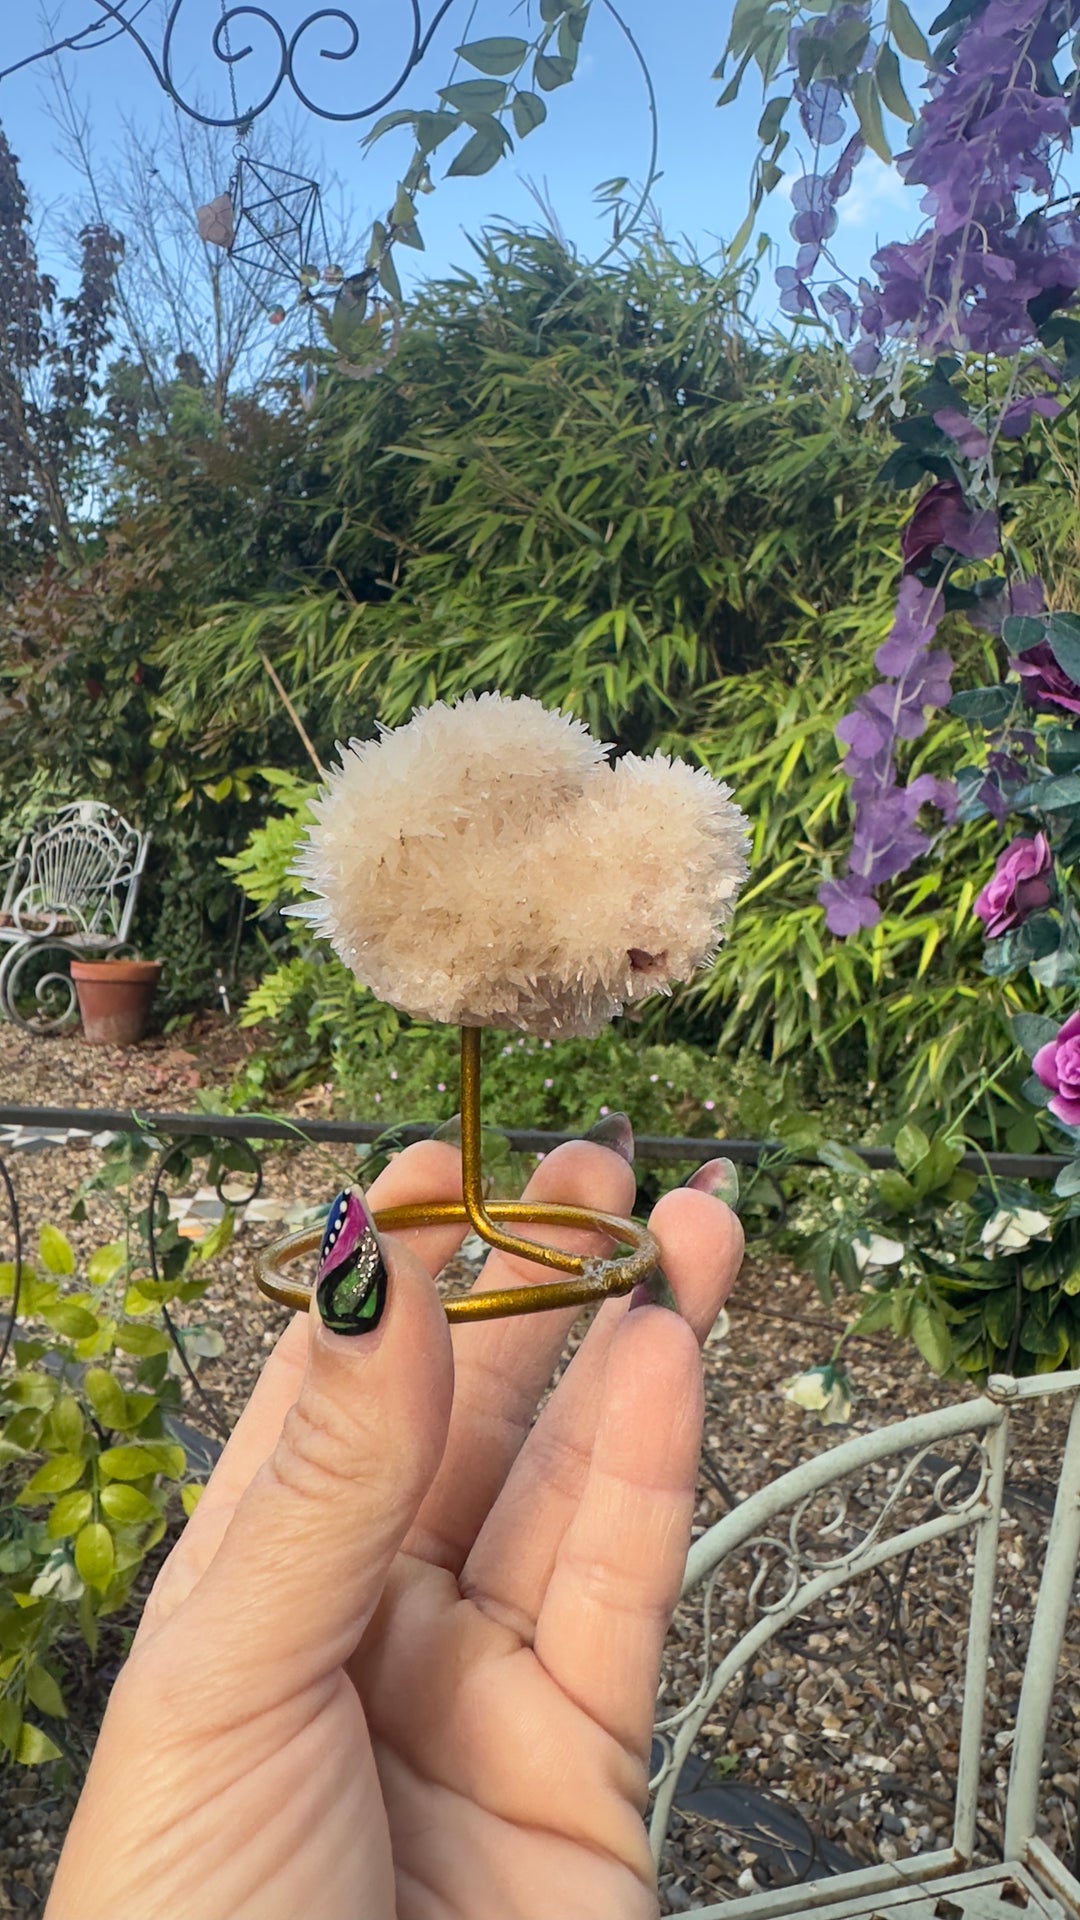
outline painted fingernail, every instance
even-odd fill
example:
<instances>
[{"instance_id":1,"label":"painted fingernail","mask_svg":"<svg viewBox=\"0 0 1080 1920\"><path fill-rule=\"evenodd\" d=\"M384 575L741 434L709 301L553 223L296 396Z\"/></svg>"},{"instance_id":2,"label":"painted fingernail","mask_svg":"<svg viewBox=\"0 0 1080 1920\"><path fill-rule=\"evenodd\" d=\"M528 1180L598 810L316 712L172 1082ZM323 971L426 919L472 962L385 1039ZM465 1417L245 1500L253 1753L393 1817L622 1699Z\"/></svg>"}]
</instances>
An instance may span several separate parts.
<instances>
[{"instance_id":1,"label":"painted fingernail","mask_svg":"<svg viewBox=\"0 0 1080 1920\"><path fill-rule=\"evenodd\" d=\"M612 1112L602 1115L584 1135L585 1139L599 1143L618 1153L629 1164L633 1165L635 1149L634 1132L629 1118L624 1112Z\"/></svg>"},{"instance_id":2,"label":"painted fingernail","mask_svg":"<svg viewBox=\"0 0 1080 1920\"><path fill-rule=\"evenodd\" d=\"M684 1184L689 1188L708 1193L733 1207L737 1204L740 1189L738 1172L734 1163L726 1157L718 1157L702 1165Z\"/></svg>"},{"instance_id":3,"label":"painted fingernail","mask_svg":"<svg viewBox=\"0 0 1080 1920\"><path fill-rule=\"evenodd\" d=\"M648 1305L661 1306L678 1313L679 1309L678 1302L662 1269L657 1267L647 1280L635 1286L630 1297L630 1311Z\"/></svg>"},{"instance_id":4,"label":"painted fingernail","mask_svg":"<svg viewBox=\"0 0 1080 1920\"><path fill-rule=\"evenodd\" d=\"M333 1332L355 1336L372 1330L379 1324L386 1302L388 1274L371 1216L356 1189L346 1189L338 1195L330 1209L321 1249L316 1279L316 1303L323 1322Z\"/></svg>"}]
</instances>

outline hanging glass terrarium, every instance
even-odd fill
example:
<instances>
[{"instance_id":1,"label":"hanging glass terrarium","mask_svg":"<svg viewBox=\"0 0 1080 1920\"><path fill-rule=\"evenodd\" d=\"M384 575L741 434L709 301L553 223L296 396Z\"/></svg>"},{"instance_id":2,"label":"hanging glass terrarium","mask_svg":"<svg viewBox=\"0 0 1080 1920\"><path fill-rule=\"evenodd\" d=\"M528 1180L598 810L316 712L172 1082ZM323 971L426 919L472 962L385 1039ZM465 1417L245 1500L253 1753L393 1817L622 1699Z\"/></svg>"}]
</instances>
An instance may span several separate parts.
<instances>
[{"instance_id":1,"label":"hanging glass terrarium","mask_svg":"<svg viewBox=\"0 0 1080 1920\"><path fill-rule=\"evenodd\" d=\"M275 324L286 317L282 301L285 288L309 295L322 283L331 288L342 284L342 267L329 261L329 245L317 182L293 171L256 158L240 148L234 173L226 191L197 211L199 235L206 243L222 247L247 287Z\"/></svg>"}]
</instances>

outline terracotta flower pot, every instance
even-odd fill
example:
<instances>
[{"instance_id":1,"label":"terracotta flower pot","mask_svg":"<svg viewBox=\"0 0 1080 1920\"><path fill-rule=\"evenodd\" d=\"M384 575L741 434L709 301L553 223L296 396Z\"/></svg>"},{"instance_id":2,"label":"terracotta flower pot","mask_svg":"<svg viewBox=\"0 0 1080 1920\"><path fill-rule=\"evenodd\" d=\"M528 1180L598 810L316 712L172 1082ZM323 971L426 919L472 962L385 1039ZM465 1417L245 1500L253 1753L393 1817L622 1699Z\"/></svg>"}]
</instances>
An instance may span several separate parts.
<instances>
[{"instance_id":1,"label":"terracotta flower pot","mask_svg":"<svg viewBox=\"0 0 1080 1920\"><path fill-rule=\"evenodd\" d=\"M101 961L71 961L71 976L76 988L84 1036L88 1043L127 1046L139 1041L145 1033L152 1003L162 969L161 961L131 961L106 959Z\"/></svg>"}]
</instances>

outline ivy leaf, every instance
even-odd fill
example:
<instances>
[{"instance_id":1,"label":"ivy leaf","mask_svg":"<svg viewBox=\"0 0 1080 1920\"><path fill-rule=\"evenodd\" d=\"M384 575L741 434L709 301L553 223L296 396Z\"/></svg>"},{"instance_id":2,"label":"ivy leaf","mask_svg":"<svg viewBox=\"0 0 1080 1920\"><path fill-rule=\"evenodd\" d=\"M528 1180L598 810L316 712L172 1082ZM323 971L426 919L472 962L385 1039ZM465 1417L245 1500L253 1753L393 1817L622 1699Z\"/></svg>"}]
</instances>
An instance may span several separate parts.
<instances>
[{"instance_id":1,"label":"ivy leaf","mask_svg":"<svg viewBox=\"0 0 1080 1920\"><path fill-rule=\"evenodd\" d=\"M413 110L401 109L384 114L363 137L362 144L366 147L371 145L387 132L403 125L414 125L419 117Z\"/></svg>"},{"instance_id":2,"label":"ivy leaf","mask_svg":"<svg viewBox=\"0 0 1080 1920\"><path fill-rule=\"evenodd\" d=\"M878 92L873 76L868 72L858 72L852 84L851 95L858 117L860 129L867 144L886 164L891 164L893 156L884 129Z\"/></svg>"},{"instance_id":3,"label":"ivy leaf","mask_svg":"<svg viewBox=\"0 0 1080 1920\"><path fill-rule=\"evenodd\" d=\"M519 38L506 36L489 38L459 46L455 51L470 65L485 74L503 76L515 72L525 60L529 50L527 41Z\"/></svg>"},{"instance_id":4,"label":"ivy leaf","mask_svg":"<svg viewBox=\"0 0 1080 1920\"><path fill-rule=\"evenodd\" d=\"M887 29L903 54L928 66L933 63L929 44L910 11L904 0L889 0L887 11Z\"/></svg>"},{"instance_id":5,"label":"ivy leaf","mask_svg":"<svg viewBox=\"0 0 1080 1920\"><path fill-rule=\"evenodd\" d=\"M459 151L447 170L447 177L478 176L486 173L494 167L511 143L505 130L498 121L492 118L485 121Z\"/></svg>"},{"instance_id":6,"label":"ivy leaf","mask_svg":"<svg viewBox=\"0 0 1080 1920\"><path fill-rule=\"evenodd\" d=\"M471 80L454 84L439 90L441 98L445 100L473 125L502 109L507 102L508 88L496 80Z\"/></svg>"},{"instance_id":7,"label":"ivy leaf","mask_svg":"<svg viewBox=\"0 0 1080 1920\"><path fill-rule=\"evenodd\" d=\"M545 92L551 92L568 83L573 78L573 68L569 60L560 55L537 55L533 70L535 84Z\"/></svg>"},{"instance_id":8,"label":"ivy leaf","mask_svg":"<svg viewBox=\"0 0 1080 1920\"><path fill-rule=\"evenodd\" d=\"M515 128L519 138L523 138L546 119L548 110L543 100L536 94L526 89L515 94L512 109Z\"/></svg>"},{"instance_id":9,"label":"ivy leaf","mask_svg":"<svg viewBox=\"0 0 1080 1920\"><path fill-rule=\"evenodd\" d=\"M874 68L881 100L893 115L907 124L912 124L916 116L904 90L899 62L892 47L883 43L879 49Z\"/></svg>"}]
</instances>

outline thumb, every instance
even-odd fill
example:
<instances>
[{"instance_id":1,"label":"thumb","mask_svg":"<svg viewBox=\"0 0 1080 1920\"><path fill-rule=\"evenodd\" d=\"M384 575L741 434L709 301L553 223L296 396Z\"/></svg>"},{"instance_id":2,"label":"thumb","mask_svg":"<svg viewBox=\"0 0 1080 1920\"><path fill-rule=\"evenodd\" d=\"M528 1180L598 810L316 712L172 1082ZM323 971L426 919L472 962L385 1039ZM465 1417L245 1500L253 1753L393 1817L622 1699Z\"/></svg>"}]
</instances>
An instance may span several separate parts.
<instances>
[{"instance_id":1,"label":"thumb","mask_svg":"<svg viewBox=\"0 0 1080 1920\"><path fill-rule=\"evenodd\" d=\"M306 1371L273 1453L246 1490L207 1572L180 1610L188 1631L218 1675L225 1652L230 1685L244 1685L264 1706L331 1671L351 1654L378 1602L390 1565L436 1473L444 1450L453 1395L453 1365L449 1326L429 1273L405 1245L378 1238L355 1193L357 1258L339 1265L319 1286L311 1311ZM334 1258L324 1247L321 1277Z\"/></svg>"}]
</instances>

